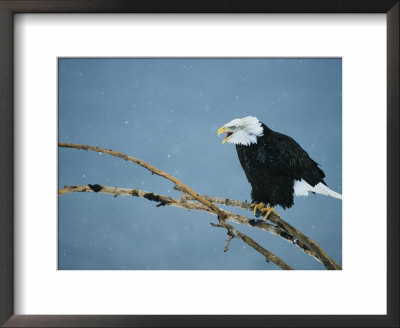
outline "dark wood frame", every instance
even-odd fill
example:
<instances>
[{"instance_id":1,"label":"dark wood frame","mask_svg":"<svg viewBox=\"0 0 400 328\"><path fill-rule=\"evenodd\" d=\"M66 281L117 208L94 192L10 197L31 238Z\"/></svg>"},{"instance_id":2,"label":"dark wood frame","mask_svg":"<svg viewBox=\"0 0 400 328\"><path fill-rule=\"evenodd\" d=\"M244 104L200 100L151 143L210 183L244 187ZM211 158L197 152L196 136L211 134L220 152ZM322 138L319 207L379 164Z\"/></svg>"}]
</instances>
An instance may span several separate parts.
<instances>
[{"instance_id":1,"label":"dark wood frame","mask_svg":"<svg viewBox=\"0 0 400 328\"><path fill-rule=\"evenodd\" d=\"M284 327L399 327L399 177L399 7L399 0L166 0L30 0L26 1L12 0L0 0L0 150L0 207L1 211L0 224L0 323L7 327L160 327L168 326L183 327L211 326ZM13 13L56 13L64 13L386 13L387 17L387 165L388 172L387 182L387 315L351 316L328 315L286 316L271 315L265 316L224 316L150 315L115 316L59 315L14 315L13 304L13 123Z\"/></svg>"}]
</instances>

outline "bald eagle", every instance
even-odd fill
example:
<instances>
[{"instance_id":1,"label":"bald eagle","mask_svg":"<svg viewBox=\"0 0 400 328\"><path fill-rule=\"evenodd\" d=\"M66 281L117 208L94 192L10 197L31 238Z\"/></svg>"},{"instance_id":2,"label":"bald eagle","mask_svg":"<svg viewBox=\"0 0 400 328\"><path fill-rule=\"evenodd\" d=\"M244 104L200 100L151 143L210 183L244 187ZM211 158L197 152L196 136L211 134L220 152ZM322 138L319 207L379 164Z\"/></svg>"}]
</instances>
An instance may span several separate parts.
<instances>
[{"instance_id":1,"label":"bald eagle","mask_svg":"<svg viewBox=\"0 0 400 328\"><path fill-rule=\"evenodd\" d=\"M222 143L226 142L235 144L240 163L252 188L251 195L255 214L259 212L265 214L264 219L267 219L271 212L277 214L274 210L274 206L279 205L283 208L290 208L294 203L294 196L307 196L311 192L342 199L340 194L328 188L324 180L325 175L318 165L296 141L289 136L273 131L255 117L249 116L239 119L235 119L221 127L218 131L218 136L222 133L227 133Z\"/></svg>"}]
</instances>

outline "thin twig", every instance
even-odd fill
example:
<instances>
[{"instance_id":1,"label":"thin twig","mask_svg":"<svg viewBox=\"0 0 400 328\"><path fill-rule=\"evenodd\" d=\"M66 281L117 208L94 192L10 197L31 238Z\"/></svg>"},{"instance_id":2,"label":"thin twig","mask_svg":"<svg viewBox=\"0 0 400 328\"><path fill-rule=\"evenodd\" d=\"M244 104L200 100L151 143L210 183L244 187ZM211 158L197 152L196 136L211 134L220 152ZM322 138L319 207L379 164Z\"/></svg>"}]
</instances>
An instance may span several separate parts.
<instances>
[{"instance_id":1,"label":"thin twig","mask_svg":"<svg viewBox=\"0 0 400 328\"><path fill-rule=\"evenodd\" d=\"M227 252L229 247L230 242L232 239L233 238L231 234L228 232L227 235L227 240L224 250L224 252Z\"/></svg>"}]
</instances>

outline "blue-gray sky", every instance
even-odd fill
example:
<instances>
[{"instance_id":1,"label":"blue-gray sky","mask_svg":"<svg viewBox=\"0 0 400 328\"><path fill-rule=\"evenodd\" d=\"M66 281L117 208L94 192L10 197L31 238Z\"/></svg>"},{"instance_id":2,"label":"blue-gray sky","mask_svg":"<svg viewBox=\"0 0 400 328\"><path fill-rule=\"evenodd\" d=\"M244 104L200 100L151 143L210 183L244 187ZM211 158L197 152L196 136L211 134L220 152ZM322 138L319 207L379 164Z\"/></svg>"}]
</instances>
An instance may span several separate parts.
<instances>
[{"instance_id":1,"label":"blue-gray sky","mask_svg":"<svg viewBox=\"0 0 400 328\"><path fill-rule=\"evenodd\" d=\"M202 58L96 59L61 58L59 62L59 141L85 144L109 148L141 159L173 175L198 193L241 200L250 200L250 186L239 163L233 144L222 144L217 135L217 128L233 119L250 115L255 116L274 130L292 136L324 170L329 188L342 193L342 59L228 59ZM249 269L274 270L279 268L272 263L267 263L260 254L239 240L233 238L228 252L223 252L226 240L226 231L209 225L217 219L210 214L167 207L155 207L156 203L140 198L88 193L72 193L59 197L59 269ZM181 194L174 190L172 183L138 166L104 154L60 148L59 153L59 186L97 184L127 188L137 188L179 198ZM340 200L313 194L307 197L296 197L294 206L287 210L275 208L282 218L316 241L335 261L342 262L342 205ZM257 229L236 226L296 269L325 269L322 265L291 244ZM237 211L250 217L251 212Z\"/></svg>"}]
</instances>

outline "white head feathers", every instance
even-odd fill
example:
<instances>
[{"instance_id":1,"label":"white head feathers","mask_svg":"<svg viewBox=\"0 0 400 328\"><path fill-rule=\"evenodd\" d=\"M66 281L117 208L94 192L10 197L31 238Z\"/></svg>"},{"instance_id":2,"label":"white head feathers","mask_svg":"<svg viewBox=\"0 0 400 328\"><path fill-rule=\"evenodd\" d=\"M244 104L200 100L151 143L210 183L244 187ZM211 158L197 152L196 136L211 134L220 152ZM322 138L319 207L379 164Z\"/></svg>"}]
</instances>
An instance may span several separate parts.
<instances>
[{"instance_id":1,"label":"white head feathers","mask_svg":"<svg viewBox=\"0 0 400 328\"><path fill-rule=\"evenodd\" d=\"M253 143L257 143L257 137L263 136L263 128L261 123L256 117L248 116L243 118L235 119L226 124L220 129L218 130L218 134L226 131L227 135L223 142L227 142L235 144L239 144L247 146Z\"/></svg>"}]
</instances>

